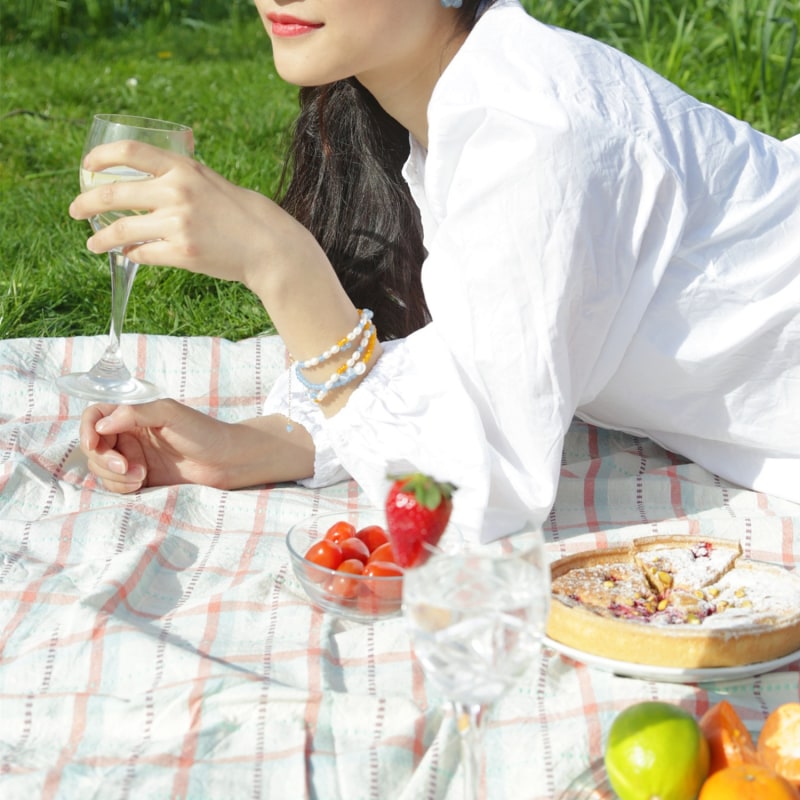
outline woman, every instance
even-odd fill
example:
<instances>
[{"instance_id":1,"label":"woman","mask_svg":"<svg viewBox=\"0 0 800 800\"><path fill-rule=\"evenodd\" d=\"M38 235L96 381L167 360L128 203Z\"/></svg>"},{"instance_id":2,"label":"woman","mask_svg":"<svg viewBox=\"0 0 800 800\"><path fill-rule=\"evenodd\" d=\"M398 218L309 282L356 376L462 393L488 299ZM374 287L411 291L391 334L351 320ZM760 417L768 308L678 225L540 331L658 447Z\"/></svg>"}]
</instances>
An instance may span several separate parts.
<instances>
[{"instance_id":1,"label":"woman","mask_svg":"<svg viewBox=\"0 0 800 800\"><path fill-rule=\"evenodd\" d=\"M693 99L623 54L592 40L538 23L514 0L289 0L257 0L281 77L304 88L284 210L263 197L237 187L193 161L133 143L105 144L86 157L92 171L124 163L157 176L147 183L118 183L87 192L72 202L71 215L79 220L108 209L147 209L151 213L123 218L88 240L94 253L123 245L138 262L168 264L245 283L259 296L297 364L273 388L263 417L231 426L168 400L136 407L92 406L82 419L81 442L92 469L112 491L186 481L233 488L290 479L321 485L351 476L380 505L389 472L415 468L458 484L454 515L462 526L488 540L544 518L555 498L563 436L574 415L603 426L640 433L741 485L800 500L800 146L777 141Z\"/></svg>"}]
</instances>

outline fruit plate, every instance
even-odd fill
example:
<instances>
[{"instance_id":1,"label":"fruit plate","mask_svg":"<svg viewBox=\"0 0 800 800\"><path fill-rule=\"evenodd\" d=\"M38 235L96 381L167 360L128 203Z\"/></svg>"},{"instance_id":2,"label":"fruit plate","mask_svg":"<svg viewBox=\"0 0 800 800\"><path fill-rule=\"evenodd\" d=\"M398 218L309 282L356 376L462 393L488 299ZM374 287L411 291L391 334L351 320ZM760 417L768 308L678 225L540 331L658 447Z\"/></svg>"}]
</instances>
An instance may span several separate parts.
<instances>
[{"instance_id":1,"label":"fruit plate","mask_svg":"<svg viewBox=\"0 0 800 800\"><path fill-rule=\"evenodd\" d=\"M660 682L683 683L697 683L726 681L752 677L778 669L800 661L800 649L772 660L727 667L691 668L663 667L611 659L585 652L546 637L543 644L563 655L597 669L621 676Z\"/></svg>"}]
</instances>

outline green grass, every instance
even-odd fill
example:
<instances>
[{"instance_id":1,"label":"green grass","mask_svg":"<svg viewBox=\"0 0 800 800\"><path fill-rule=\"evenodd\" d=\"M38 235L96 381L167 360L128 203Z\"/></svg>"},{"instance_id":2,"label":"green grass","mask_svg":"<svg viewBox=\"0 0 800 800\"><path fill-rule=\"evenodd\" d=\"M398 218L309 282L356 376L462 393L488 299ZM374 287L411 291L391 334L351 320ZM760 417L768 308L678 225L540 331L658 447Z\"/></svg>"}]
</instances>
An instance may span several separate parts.
<instances>
[{"instance_id":1,"label":"green grass","mask_svg":"<svg viewBox=\"0 0 800 800\"><path fill-rule=\"evenodd\" d=\"M267 38L250 3L232 0L224 20L218 3L193 0L147 0L136 4L119 0L96 0L38 3L31 0L8 0L0 14L0 70L0 338L94 334L107 330L110 292L105 258L86 252L87 225L70 220L66 209L77 190L77 166L88 121L97 111L138 113L189 122L195 129L199 158L235 182L271 195L275 189L287 130L296 111L296 91L274 75ZM530 0L540 18L603 39L638 58L699 97L781 138L800 132L800 59L796 40L800 0L621 0L611 4L584 0ZM238 339L271 329L269 319L255 297L242 287L171 269L142 266L134 285L125 330L178 335L217 335ZM150 7L153 20L142 19L142 9ZM123 13L135 5L140 17Z\"/></svg>"},{"instance_id":2,"label":"green grass","mask_svg":"<svg viewBox=\"0 0 800 800\"><path fill-rule=\"evenodd\" d=\"M187 122L195 129L198 158L239 184L272 194L279 172L286 131L296 111L296 92L274 76L268 41L257 19L239 25L209 26L172 25L158 34L151 25L105 40L97 40L77 53L46 53L26 43L3 48L3 106L0 110L0 227L0 338L104 333L108 324L110 290L106 257L90 255L85 246L89 226L69 219L66 208L78 190L77 169L89 118L97 111L137 113ZM236 339L271 329L269 320L256 297L243 287L172 269L141 267L133 287L125 329L154 333L220 335Z\"/></svg>"},{"instance_id":3,"label":"green grass","mask_svg":"<svg viewBox=\"0 0 800 800\"><path fill-rule=\"evenodd\" d=\"M73 48L93 38L110 36L147 22L155 22L159 27L172 22L190 23L229 20L237 22L247 15L252 16L252 0L5 0L0 9L0 32L4 42L28 41L43 49L55 51Z\"/></svg>"},{"instance_id":4,"label":"green grass","mask_svg":"<svg viewBox=\"0 0 800 800\"><path fill-rule=\"evenodd\" d=\"M530 0L527 6L542 9L545 15L558 23L607 42L630 54L702 100L717 106L765 131L784 139L800 131L800 48L798 44L798 25L800 21L800 0L620 0L614 3L595 4L589 0Z\"/></svg>"}]
</instances>

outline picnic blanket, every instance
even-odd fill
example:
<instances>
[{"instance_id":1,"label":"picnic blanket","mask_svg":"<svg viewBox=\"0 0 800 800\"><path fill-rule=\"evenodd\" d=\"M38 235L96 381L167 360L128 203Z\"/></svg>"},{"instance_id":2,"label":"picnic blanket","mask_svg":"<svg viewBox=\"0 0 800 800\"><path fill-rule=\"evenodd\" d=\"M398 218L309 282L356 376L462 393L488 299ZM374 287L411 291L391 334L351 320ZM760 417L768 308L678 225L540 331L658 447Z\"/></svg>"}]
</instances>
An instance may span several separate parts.
<instances>
[{"instance_id":1,"label":"picnic blanket","mask_svg":"<svg viewBox=\"0 0 800 800\"><path fill-rule=\"evenodd\" d=\"M416 664L401 616L369 624L342 620L312 607L293 575L283 537L292 523L315 512L334 511L354 518L369 505L352 481L316 491L288 483L231 492L191 485L148 489L126 496L106 492L88 473L76 439L83 402L59 394L53 380L62 372L89 367L104 348L104 337L5 340L0 346L0 798L279 798L450 800L461 797L459 743L455 722ZM628 540L634 536L676 532L739 539L747 556L794 567L800 560L800 506L735 487L642 439L574 422L564 447L560 491L544 532L551 557ZM585 665L547 647L518 686L497 704L490 717L481 779L491 798L537 800L557 798L601 757L605 735L616 712L636 700L661 699L679 703L697 715L721 698L729 698L753 732L778 704L800 698L800 667L794 661L769 674L697 683L637 679ZM180 400L228 421L259 413L266 391L285 363L282 343L275 336L232 342L220 339L125 335L127 361Z\"/></svg>"}]
</instances>

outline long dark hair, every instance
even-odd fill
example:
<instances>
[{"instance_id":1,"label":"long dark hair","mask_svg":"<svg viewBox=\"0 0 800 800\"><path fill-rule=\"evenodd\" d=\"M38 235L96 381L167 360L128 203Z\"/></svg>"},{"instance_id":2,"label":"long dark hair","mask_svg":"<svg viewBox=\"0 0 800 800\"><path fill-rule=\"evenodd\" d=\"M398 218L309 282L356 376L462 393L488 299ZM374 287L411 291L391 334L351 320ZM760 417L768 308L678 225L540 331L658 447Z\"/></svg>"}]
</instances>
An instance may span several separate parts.
<instances>
[{"instance_id":1,"label":"long dark hair","mask_svg":"<svg viewBox=\"0 0 800 800\"><path fill-rule=\"evenodd\" d=\"M352 78L323 86L300 89L300 111L294 130L281 184L281 205L314 235L329 258L346 292L357 307L371 307L381 339L404 337L428 322L429 315L422 291L420 274L425 255L419 214L400 172L409 152L409 132L385 112L360 82ZM452 12L459 14L459 24L469 31L481 10L494 0L464 0L462 7Z\"/></svg>"}]
</instances>

